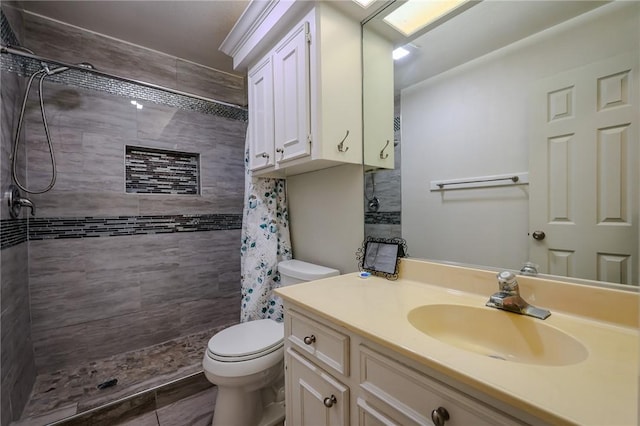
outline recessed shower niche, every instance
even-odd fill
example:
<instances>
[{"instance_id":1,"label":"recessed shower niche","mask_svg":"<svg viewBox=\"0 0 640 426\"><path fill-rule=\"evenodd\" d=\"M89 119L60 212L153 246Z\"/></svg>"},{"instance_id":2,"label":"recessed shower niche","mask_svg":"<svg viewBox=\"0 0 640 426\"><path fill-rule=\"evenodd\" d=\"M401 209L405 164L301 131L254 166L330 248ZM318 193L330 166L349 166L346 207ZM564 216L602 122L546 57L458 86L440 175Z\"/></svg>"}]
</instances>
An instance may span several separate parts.
<instances>
[{"instance_id":1,"label":"recessed shower niche","mask_svg":"<svg viewBox=\"0 0 640 426\"><path fill-rule=\"evenodd\" d=\"M200 195L200 155L196 153L191 153L134 146L125 146L125 184L127 193Z\"/></svg>"}]
</instances>

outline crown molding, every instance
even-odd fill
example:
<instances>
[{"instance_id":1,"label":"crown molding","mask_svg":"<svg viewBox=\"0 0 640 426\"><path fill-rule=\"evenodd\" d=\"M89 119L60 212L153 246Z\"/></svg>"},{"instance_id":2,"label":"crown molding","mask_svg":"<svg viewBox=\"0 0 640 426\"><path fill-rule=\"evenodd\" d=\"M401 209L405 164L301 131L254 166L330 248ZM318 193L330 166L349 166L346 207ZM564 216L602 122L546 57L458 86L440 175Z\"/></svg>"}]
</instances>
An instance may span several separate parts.
<instances>
[{"instance_id":1,"label":"crown molding","mask_svg":"<svg viewBox=\"0 0 640 426\"><path fill-rule=\"evenodd\" d=\"M253 0L249 4L221 45L218 49L233 58L233 65L235 70L245 70L262 54L266 52L270 46L277 42L277 36L281 33L315 5L315 1L295 0Z\"/></svg>"}]
</instances>

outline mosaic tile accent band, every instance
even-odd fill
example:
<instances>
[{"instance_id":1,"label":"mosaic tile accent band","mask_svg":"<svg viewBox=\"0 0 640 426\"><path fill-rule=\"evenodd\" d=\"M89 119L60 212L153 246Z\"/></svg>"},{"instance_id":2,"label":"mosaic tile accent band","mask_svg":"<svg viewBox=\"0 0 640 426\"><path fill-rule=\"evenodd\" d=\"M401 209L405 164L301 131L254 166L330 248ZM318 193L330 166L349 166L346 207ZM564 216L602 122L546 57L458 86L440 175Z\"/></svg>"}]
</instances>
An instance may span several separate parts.
<instances>
[{"instance_id":1,"label":"mosaic tile accent band","mask_svg":"<svg viewBox=\"0 0 640 426\"><path fill-rule=\"evenodd\" d=\"M142 216L96 217L64 218L38 218L29 220L29 240L102 237L155 234L185 232L194 232L241 229L242 219L242 214L202 214L200 215L164 215Z\"/></svg>"},{"instance_id":2,"label":"mosaic tile accent band","mask_svg":"<svg viewBox=\"0 0 640 426\"><path fill-rule=\"evenodd\" d=\"M378 224L401 225L401 211L394 211L392 212L365 212L365 224Z\"/></svg>"},{"instance_id":3,"label":"mosaic tile accent band","mask_svg":"<svg viewBox=\"0 0 640 426\"><path fill-rule=\"evenodd\" d=\"M27 219L5 219L0 221L0 249L8 248L22 243L27 241Z\"/></svg>"},{"instance_id":4,"label":"mosaic tile accent band","mask_svg":"<svg viewBox=\"0 0 640 426\"><path fill-rule=\"evenodd\" d=\"M95 217L61 218L43 218L29 219L27 225L27 219L8 219L0 221L0 248L5 249L30 240L124 236L185 232L196 232L241 229L242 223L242 214L203 214L199 215L164 215L142 216Z\"/></svg>"},{"instance_id":5,"label":"mosaic tile accent band","mask_svg":"<svg viewBox=\"0 0 640 426\"><path fill-rule=\"evenodd\" d=\"M396 116L395 118L394 116L394 132L396 132L400 130L401 122L400 116Z\"/></svg>"},{"instance_id":6,"label":"mosaic tile accent band","mask_svg":"<svg viewBox=\"0 0 640 426\"><path fill-rule=\"evenodd\" d=\"M195 195L199 194L199 154L130 146L126 146L125 153L125 167L126 193L133 193L176 194Z\"/></svg>"}]
</instances>

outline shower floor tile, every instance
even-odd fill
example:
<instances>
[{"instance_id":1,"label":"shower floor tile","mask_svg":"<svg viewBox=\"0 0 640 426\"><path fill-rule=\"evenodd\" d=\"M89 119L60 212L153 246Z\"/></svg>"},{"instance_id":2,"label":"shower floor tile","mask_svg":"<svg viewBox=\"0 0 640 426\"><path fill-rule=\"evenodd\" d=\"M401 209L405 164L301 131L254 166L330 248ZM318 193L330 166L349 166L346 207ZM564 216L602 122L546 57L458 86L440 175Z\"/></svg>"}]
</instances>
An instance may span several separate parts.
<instances>
[{"instance_id":1,"label":"shower floor tile","mask_svg":"<svg viewBox=\"0 0 640 426\"><path fill-rule=\"evenodd\" d=\"M59 411L64 413L63 418L69 415L64 408L77 403L77 413L70 414L76 414L167 383L202 371L201 362L207 342L213 334L229 325L224 326L172 340L153 346L112 356L80 365L38 375L29 400L22 414L21 421L47 415ZM117 385L100 390L96 385L112 379L117 379Z\"/></svg>"}]
</instances>

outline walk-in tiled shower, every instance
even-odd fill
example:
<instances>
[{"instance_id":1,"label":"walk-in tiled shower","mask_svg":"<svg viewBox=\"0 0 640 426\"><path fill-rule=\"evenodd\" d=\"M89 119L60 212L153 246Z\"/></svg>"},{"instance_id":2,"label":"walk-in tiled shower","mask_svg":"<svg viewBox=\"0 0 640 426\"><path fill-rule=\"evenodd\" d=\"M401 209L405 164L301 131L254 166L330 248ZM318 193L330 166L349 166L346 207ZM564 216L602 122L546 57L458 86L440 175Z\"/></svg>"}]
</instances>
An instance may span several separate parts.
<instances>
[{"instance_id":1,"label":"walk-in tiled shower","mask_svg":"<svg viewBox=\"0 0 640 426\"><path fill-rule=\"evenodd\" d=\"M47 77L43 85L44 103L57 166L56 186L44 194L21 194L35 203L35 217L25 209L19 218L11 219L3 197L0 220L2 305L1 426L22 418L58 412L60 418L198 373L207 337L219 329L239 321L240 295L240 269L239 248L244 182L244 146L247 112L245 87L243 79L72 27L3 5L2 44L21 45L42 56L67 63L90 62L96 69L123 79L73 69ZM2 53L2 119L0 151L0 183L3 196L11 184L11 152L27 77L41 66L38 59ZM25 110L16 174L30 188L46 187L52 172L36 89L32 90ZM98 389L99 384L112 383L116 385Z\"/></svg>"}]
</instances>

